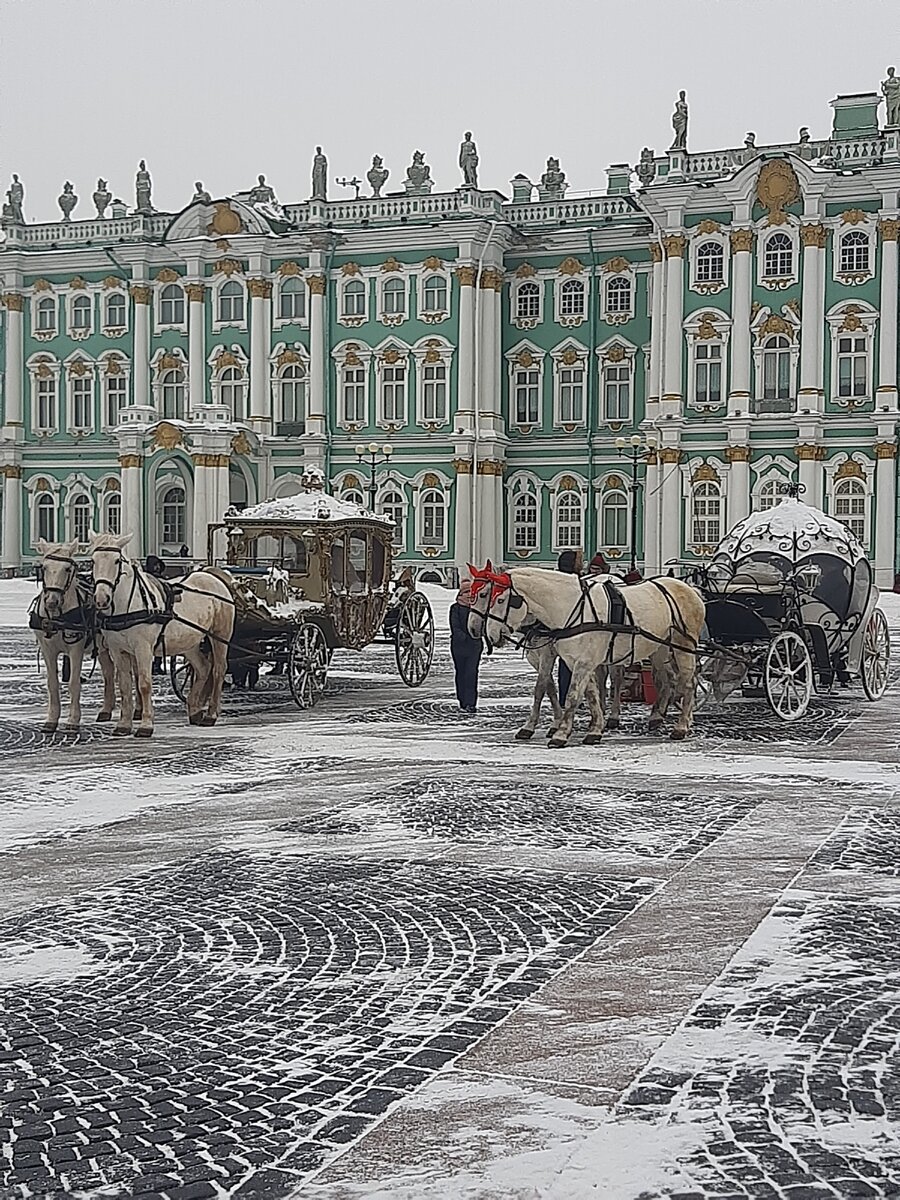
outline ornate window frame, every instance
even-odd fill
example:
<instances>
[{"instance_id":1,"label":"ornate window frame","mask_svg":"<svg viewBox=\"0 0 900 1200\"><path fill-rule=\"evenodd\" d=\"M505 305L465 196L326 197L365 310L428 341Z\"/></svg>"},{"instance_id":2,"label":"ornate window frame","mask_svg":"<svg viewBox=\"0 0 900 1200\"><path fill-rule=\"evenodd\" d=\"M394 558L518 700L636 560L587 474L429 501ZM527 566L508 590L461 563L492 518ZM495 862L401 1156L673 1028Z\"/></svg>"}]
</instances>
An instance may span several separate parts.
<instances>
[{"instance_id":1,"label":"ornate window frame","mask_svg":"<svg viewBox=\"0 0 900 1200\"><path fill-rule=\"evenodd\" d=\"M151 375L151 393L158 420L187 420L190 403L190 382L188 358L180 347L170 349L160 348L150 359ZM176 416L166 416L163 407L163 384L164 378L169 370L179 370L183 372L184 404L184 415L180 417Z\"/></svg>"},{"instance_id":2,"label":"ornate window frame","mask_svg":"<svg viewBox=\"0 0 900 1200\"><path fill-rule=\"evenodd\" d=\"M30 311L31 335L34 341L39 342L51 341L61 333L61 326L59 296L45 279L34 285L30 299ZM48 301L53 304L54 320L52 330L42 330L38 329L40 305Z\"/></svg>"},{"instance_id":3,"label":"ornate window frame","mask_svg":"<svg viewBox=\"0 0 900 1200\"><path fill-rule=\"evenodd\" d=\"M404 342L392 338L375 347L376 407L375 425L390 432L397 432L409 423L412 375L410 357L412 348ZM385 415L384 404L385 370L404 369L404 388L403 411L400 419L388 420Z\"/></svg>"},{"instance_id":4,"label":"ornate window frame","mask_svg":"<svg viewBox=\"0 0 900 1200\"><path fill-rule=\"evenodd\" d=\"M349 328L356 328L368 322L371 315L371 296L373 272L366 268L361 268L355 263L345 263L340 269L340 273L337 277L336 302L336 322ZM363 284L363 313L359 315L345 315L344 310L345 294L350 286L357 283Z\"/></svg>"},{"instance_id":5,"label":"ornate window frame","mask_svg":"<svg viewBox=\"0 0 900 1200\"><path fill-rule=\"evenodd\" d=\"M129 405L131 393L131 360L119 350L109 350L102 353L96 362L101 381L101 402L100 426L103 431L109 432L118 427L108 423L109 405L109 379L125 379L125 395L123 409Z\"/></svg>"},{"instance_id":6,"label":"ornate window frame","mask_svg":"<svg viewBox=\"0 0 900 1200\"><path fill-rule=\"evenodd\" d=\"M363 343L345 340L333 349L332 356L335 365L337 381L337 400L338 426L349 432L357 432L371 425L371 362L373 355L373 349ZM347 420L344 402L344 374L347 369L363 370L363 395L364 421Z\"/></svg>"},{"instance_id":7,"label":"ornate window frame","mask_svg":"<svg viewBox=\"0 0 900 1200\"><path fill-rule=\"evenodd\" d=\"M183 333L187 332L189 316L189 301L185 279L172 269L167 268L160 271L155 278L153 290L154 310L154 327L155 331L172 330ZM182 321L167 321L163 319L163 294L166 289L177 285L181 292L181 298L183 317Z\"/></svg>"},{"instance_id":8,"label":"ornate window frame","mask_svg":"<svg viewBox=\"0 0 900 1200\"><path fill-rule=\"evenodd\" d=\"M550 352L553 363L553 428L560 428L569 433L586 425L586 408L588 388L588 372L591 368L588 358L589 352L588 348L573 339L566 339ZM563 382L561 375L563 370L579 368L582 372L582 392L581 415L579 420L563 422L561 418L561 393Z\"/></svg>"},{"instance_id":9,"label":"ornate window frame","mask_svg":"<svg viewBox=\"0 0 900 1200\"><path fill-rule=\"evenodd\" d=\"M544 482L532 472L519 470L509 479L506 489L506 498L508 517L507 540L508 556L514 556L519 559L526 559L541 553L542 539L543 497ZM528 508L533 508L534 522L528 522L528 527L533 533L534 545L517 545L519 501L526 499L532 501Z\"/></svg>"},{"instance_id":10,"label":"ornate window frame","mask_svg":"<svg viewBox=\"0 0 900 1200\"><path fill-rule=\"evenodd\" d=\"M101 331L106 338L121 338L129 332L130 324L130 306L128 294L124 286L105 289L100 295L101 317ZM124 303L125 320L123 326L113 326L108 323L108 306L111 298L121 297Z\"/></svg>"},{"instance_id":11,"label":"ornate window frame","mask_svg":"<svg viewBox=\"0 0 900 1200\"><path fill-rule=\"evenodd\" d=\"M276 344L270 355L270 387L272 426L275 436L298 436L306 431L309 403L309 358L307 349L298 342L288 344L281 342ZM303 422L287 422L283 420L282 397L281 389L287 369L299 367L303 374ZM278 428L291 425L295 430L291 433L278 433ZM295 427L302 424L304 429L300 430Z\"/></svg>"},{"instance_id":12,"label":"ornate window frame","mask_svg":"<svg viewBox=\"0 0 900 1200\"><path fill-rule=\"evenodd\" d=\"M582 269L557 274L554 281L554 319L557 324L565 328L577 328L586 323L590 309L591 295L591 280L589 274ZM563 295L565 290L574 285L579 285L581 290L582 302L581 312L567 315L563 313Z\"/></svg>"},{"instance_id":13,"label":"ornate window frame","mask_svg":"<svg viewBox=\"0 0 900 1200\"><path fill-rule=\"evenodd\" d=\"M515 427L520 434L526 435L542 427L544 415L544 395L546 351L527 340L523 340L506 352L505 356L508 367L508 414L507 423L509 427ZM521 371L536 371L538 376L537 386L538 392L537 415L535 421L520 422L517 418L516 405L517 373Z\"/></svg>"},{"instance_id":14,"label":"ornate window frame","mask_svg":"<svg viewBox=\"0 0 900 1200\"><path fill-rule=\"evenodd\" d=\"M395 551L404 552L408 546L409 532L408 525L411 506L407 492L407 481L401 476L391 471L379 478L376 494L376 510L380 515L385 512L384 505L388 498L395 495L399 496L400 500L401 515L399 520L393 524L396 531L394 543Z\"/></svg>"},{"instance_id":15,"label":"ornate window frame","mask_svg":"<svg viewBox=\"0 0 900 1200\"><path fill-rule=\"evenodd\" d=\"M859 285L873 278L875 274L877 247L878 215L857 209L851 209L842 214L841 223L834 228L832 243L832 273L834 281L847 286ZM865 237L867 246L867 267L863 270L842 270L843 245L845 237L850 234L861 234Z\"/></svg>"},{"instance_id":16,"label":"ornate window frame","mask_svg":"<svg viewBox=\"0 0 900 1200\"><path fill-rule=\"evenodd\" d=\"M601 296L603 321L610 325L622 325L634 318L636 310L636 290L637 274L634 265L623 257L617 256L603 263L602 291ZM628 283L628 307L610 309L610 289L615 280L618 291L618 285L622 280Z\"/></svg>"},{"instance_id":17,"label":"ornate window frame","mask_svg":"<svg viewBox=\"0 0 900 1200\"><path fill-rule=\"evenodd\" d=\"M211 320L211 332L216 333L230 328L234 329L247 330L248 326L250 304L248 294L247 281L242 270L235 269L214 278L211 287L211 301L212 305ZM242 311L244 316L239 320L220 320L220 300L223 291L228 284L236 284L242 289L243 299Z\"/></svg>"},{"instance_id":18,"label":"ornate window frame","mask_svg":"<svg viewBox=\"0 0 900 1200\"><path fill-rule=\"evenodd\" d=\"M243 348L238 344L214 346L207 358L207 363L213 404L230 408L222 399L223 372L233 368L240 372L240 379L243 383L243 403L244 415L236 418L232 410L231 423L244 424L249 420L249 392L250 388L249 369L249 360Z\"/></svg>"},{"instance_id":19,"label":"ornate window frame","mask_svg":"<svg viewBox=\"0 0 900 1200\"><path fill-rule=\"evenodd\" d=\"M302 272L298 268L297 272L276 273L273 278L272 297L272 330L280 330L291 327L304 329L309 327L310 296L308 286ZM281 316L281 298L283 289L288 284L296 281L299 285L300 291L304 298L304 314L302 318L285 318Z\"/></svg>"},{"instance_id":20,"label":"ornate window frame","mask_svg":"<svg viewBox=\"0 0 900 1200\"><path fill-rule=\"evenodd\" d=\"M875 393L875 345L879 314L875 307L864 301L842 301L831 308L826 315L831 341L830 380L830 401L836 406L852 411L874 401ZM863 336L866 342L866 393L861 397L842 397L838 394L839 386L839 344L842 336L858 337Z\"/></svg>"},{"instance_id":21,"label":"ornate window frame","mask_svg":"<svg viewBox=\"0 0 900 1200\"><path fill-rule=\"evenodd\" d=\"M625 556L631 544L632 529L630 486L623 472L613 468L606 471L597 481L595 485L596 525L598 543L605 557L613 561ZM610 499L614 497L623 497L624 505L616 504L617 509L624 510L625 520L625 537L623 542L610 542L605 537L605 510Z\"/></svg>"},{"instance_id":22,"label":"ornate window frame","mask_svg":"<svg viewBox=\"0 0 900 1200\"><path fill-rule=\"evenodd\" d=\"M412 349L416 370L415 423L431 432L435 432L447 426L452 419L452 363L454 347L447 339L433 335L416 341ZM426 368L442 365L445 371L445 400L446 408L443 421L425 417L424 407L427 384L438 381L426 380Z\"/></svg>"},{"instance_id":23,"label":"ornate window frame","mask_svg":"<svg viewBox=\"0 0 900 1200\"><path fill-rule=\"evenodd\" d=\"M66 414L65 430L71 436L80 438L92 434L97 428L96 362L80 351L75 351L62 362L65 369ZM88 394L89 399L90 421L83 425L75 425L75 403L76 383L89 382L89 388L78 389Z\"/></svg>"},{"instance_id":24,"label":"ornate window frame","mask_svg":"<svg viewBox=\"0 0 900 1200\"><path fill-rule=\"evenodd\" d=\"M520 330L531 330L543 323L547 275L536 270L531 264L523 263L516 270L509 289L510 324ZM537 289L536 315L519 316L519 295L524 285L534 285Z\"/></svg>"},{"instance_id":25,"label":"ornate window frame","mask_svg":"<svg viewBox=\"0 0 900 1200\"><path fill-rule=\"evenodd\" d=\"M412 275L409 268L390 257L381 267L376 286L377 298L377 320L382 324L389 327L398 327L410 318L411 308ZM401 281L403 290L403 311L399 313L388 313L385 308L385 297L387 285L393 281Z\"/></svg>"},{"instance_id":26,"label":"ornate window frame","mask_svg":"<svg viewBox=\"0 0 900 1200\"><path fill-rule=\"evenodd\" d=\"M688 406L702 412L717 412L727 408L729 369L729 345L732 322L728 314L718 309L703 309L692 313L684 322L684 330L687 341L688 359L687 402ZM696 383L698 358L696 353L698 345L717 344L721 346L721 377L720 398L718 402L698 400Z\"/></svg>"},{"instance_id":27,"label":"ornate window frame","mask_svg":"<svg viewBox=\"0 0 900 1200\"><path fill-rule=\"evenodd\" d=\"M596 348L598 376L598 386L597 425L608 426L614 433L633 423L635 411L636 359L638 347L620 335L614 335ZM606 414L606 388L608 367L620 368L624 365L628 369L629 401L627 415L623 418L609 419Z\"/></svg>"},{"instance_id":28,"label":"ornate window frame","mask_svg":"<svg viewBox=\"0 0 900 1200\"><path fill-rule=\"evenodd\" d=\"M767 222L756 226L757 239L756 244L757 278L758 285L770 291L783 291L799 282L799 266L801 250L800 243L800 225L795 217L783 214L784 220L779 224L771 225ZM772 237L779 234L785 234L791 243L791 273L775 276L767 276L765 272L766 254L768 245Z\"/></svg>"},{"instance_id":29,"label":"ornate window frame","mask_svg":"<svg viewBox=\"0 0 900 1200\"><path fill-rule=\"evenodd\" d=\"M416 277L416 315L423 323L431 325L439 324L450 318L452 309L452 278L449 268L435 255L424 260ZM442 309L430 309L425 306L425 283L435 277L440 278L444 283L446 298L446 307Z\"/></svg>"},{"instance_id":30,"label":"ornate window frame","mask_svg":"<svg viewBox=\"0 0 900 1200\"><path fill-rule=\"evenodd\" d=\"M81 539L76 536L74 511L76 504L87 509L87 533L96 526L96 498L94 494L93 481L78 471L66 477L62 482L67 491L63 503L64 541L77 541L80 549L85 549L88 543L88 538ZM87 503L81 505L81 500Z\"/></svg>"},{"instance_id":31,"label":"ornate window frame","mask_svg":"<svg viewBox=\"0 0 900 1200\"><path fill-rule=\"evenodd\" d=\"M115 477L111 476L98 481L98 485L103 484L103 490L101 494L99 504L101 525L102 531L121 534L122 530L123 502L120 481ZM118 511L117 528L111 529L110 511L114 506L113 501Z\"/></svg>"},{"instance_id":32,"label":"ornate window frame","mask_svg":"<svg viewBox=\"0 0 900 1200\"><path fill-rule=\"evenodd\" d=\"M29 512L30 541L32 546L44 535L40 530L38 516L40 498L46 496L50 498L52 509L52 537L44 539L55 542L61 540L59 536L60 508L62 485L56 477L45 471L38 471L23 483L23 488L28 498Z\"/></svg>"},{"instance_id":33,"label":"ornate window frame","mask_svg":"<svg viewBox=\"0 0 900 1200\"><path fill-rule=\"evenodd\" d=\"M568 549L582 549L584 545L585 519L588 501L588 489L584 479L569 472L555 476L549 483L551 526L551 544L553 552L557 554ZM576 540L563 540L560 536L560 503L563 497L576 497L579 507L578 536ZM566 520L567 526L574 523Z\"/></svg>"},{"instance_id":34,"label":"ornate window frame","mask_svg":"<svg viewBox=\"0 0 900 1200\"><path fill-rule=\"evenodd\" d=\"M842 521L836 510L836 505L839 494L839 486L842 482L852 479L858 481L863 488L865 539L860 539L862 546L872 553L874 538L873 514L875 495L875 461L859 451L850 453L842 452L827 458L823 464L825 476L825 510L834 520Z\"/></svg>"},{"instance_id":35,"label":"ornate window frame","mask_svg":"<svg viewBox=\"0 0 900 1200\"><path fill-rule=\"evenodd\" d=\"M683 550L699 557L709 557L726 531L728 495L728 473L725 464L717 458L696 456L681 464L684 509L683 540ZM695 528L697 488L705 485L715 485L719 502L718 513L718 532L716 538L703 541L694 538ZM709 520L708 516L701 519Z\"/></svg>"},{"instance_id":36,"label":"ornate window frame","mask_svg":"<svg viewBox=\"0 0 900 1200\"><path fill-rule=\"evenodd\" d=\"M77 279L72 281L64 291L66 315L66 333L71 340L78 341L85 341L93 335L97 328L96 293L94 288ZM89 325L85 328L76 328L74 318L76 303L84 298L88 301ZM79 309L85 307L79 304Z\"/></svg>"},{"instance_id":37,"label":"ornate window frame","mask_svg":"<svg viewBox=\"0 0 900 1200\"><path fill-rule=\"evenodd\" d=\"M61 382L62 362L55 356L42 351L30 356L25 365L31 379L31 400L30 427L33 434L39 438L50 436L60 431L61 405L66 399L61 394ZM39 406L39 381L54 379L54 423L44 429L38 424Z\"/></svg>"},{"instance_id":38,"label":"ornate window frame","mask_svg":"<svg viewBox=\"0 0 900 1200\"><path fill-rule=\"evenodd\" d=\"M751 511L761 511L760 503L764 490L772 483L776 483L776 501L781 498L778 493L777 487L787 485L796 477L797 464L783 455L766 454L750 466L755 478L750 489L750 498Z\"/></svg>"},{"instance_id":39,"label":"ornate window frame","mask_svg":"<svg viewBox=\"0 0 900 1200\"><path fill-rule=\"evenodd\" d=\"M796 404L799 356L800 352L799 336L800 332L800 319L790 304L784 304L779 315L767 306L762 307L751 322L751 333L753 337L753 346L752 350L754 373L753 396L755 405L781 405L770 410L774 412L794 411ZM764 396L764 363L763 356L768 338L774 336L785 336L790 343L791 395L785 400L766 400ZM757 408L758 412L771 411Z\"/></svg>"},{"instance_id":40,"label":"ornate window frame","mask_svg":"<svg viewBox=\"0 0 900 1200\"><path fill-rule=\"evenodd\" d=\"M730 240L727 233L723 231L717 222L705 219L692 229L688 245L689 263L690 290L706 295L714 295L728 288L730 276ZM717 280L701 280L698 274L700 249L712 243L722 249L722 278Z\"/></svg>"},{"instance_id":41,"label":"ornate window frame","mask_svg":"<svg viewBox=\"0 0 900 1200\"><path fill-rule=\"evenodd\" d=\"M447 552L449 545L451 506L451 483L442 473L434 470L422 471L411 481L413 489L413 500L412 505L415 515L415 550L427 557L436 557ZM443 510L442 535L440 539L433 536L427 538L425 533L426 505L432 502L429 497L437 494L441 499Z\"/></svg>"}]
</instances>

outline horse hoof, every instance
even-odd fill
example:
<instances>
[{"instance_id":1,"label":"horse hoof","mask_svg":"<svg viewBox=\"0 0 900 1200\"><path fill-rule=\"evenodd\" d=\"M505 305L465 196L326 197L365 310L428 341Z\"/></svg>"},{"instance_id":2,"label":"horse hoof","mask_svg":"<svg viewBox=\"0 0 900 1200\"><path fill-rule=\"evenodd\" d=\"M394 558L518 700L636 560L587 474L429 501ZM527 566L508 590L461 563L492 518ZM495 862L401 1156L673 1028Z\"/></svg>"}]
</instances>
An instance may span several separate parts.
<instances>
[{"instance_id":1,"label":"horse hoof","mask_svg":"<svg viewBox=\"0 0 900 1200\"><path fill-rule=\"evenodd\" d=\"M596 733L587 733L583 739L582 745L594 745L600 743L602 739L602 734Z\"/></svg>"},{"instance_id":2,"label":"horse hoof","mask_svg":"<svg viewBox=\"0 0 900 1200\"><path fill-rule=\"evenodd\" d=\"M662 727L663 721L650 721L648 724L648 733L657 733Z\"/></svg>"},{"instance_id":3,"label":"horse hoof","mask_svg":"<svg viewBox=\"0 0 900 1200\"><path fill-rule=\"evenodd\" d=\"M606 729L611 731L619 729L620 725L620 721L619 718L609 718L606 723Z\"/></svg>"},{"instance_id":4,"label":"horse hoof","mask_svg":"<svg viewBox=\"0 0 900 1200\"><path fill-rule=\"evenodd\" d=\"M153 729L151 728L140 727L135 732L134 736L141 738L149 738L153 736Z\"/></svg>"},{"instance_id":5,"label":"horse hoof","mask_svg":"<svg viewBox=\"0 0 900 1200\"><path fill-rule=\"evenodd\" d=\"M77 733L80 729L80 723L68 723L65 728L67 732L72 733Z\"/></svg>"},{"instance_id":6,"label":"horse hoof","mask_svg":"<svg viewBox=\"0 0 900 1200\"><path fill-rule=\"evenodd\" d=\"M567 744L567 740L554 737L548 741L548 748L555 749L562 748L566 748Z\"/></svg>"},{"instance_id":7,"label":"horse hoof","mask_svg":"<svg viewBox=\"0 0 900 1200\"><path fill-rule=\"evenodd\" d=\"M131 726L117 726L114 730L114 736L129 736L131 733Z\"/></svg>"},{"instance_id":8,"label":"horse hoof","mask_svg":"<svg viewBox=\"0 0 900 1200\"><path fill-rule=\"evenodd\" d=\"M548 730L546 736L549 739L553 737L556 731L555 727L551 726Z\"/></svg>"},{"instance_id":9,"label":"horse hoof","mask_svg":"<svg viewBox=\"0 0 900 1200\"><path fill-rule=\"evenodd\" d=\"M46 722L42 727L42 732L45 734L54 734L57 730L57 723Z\"/></svg>"},{"instance_id":10,"label":"horse hoof","mask_svg":"<svg viewBox=\"0 0 900 1200\"><path fill-rule=\"evenodd\" d=\"M112 718L112 712L104 712L106 711L98 713L96 720L98 723L103 722L109 722Z\"/></svg>"},{"instance_id":11,"label":"horse hoof","mask_svg":"<svg viewBox=\"0 0 900 1200\"><path fill-rule=\"evenodd\" d=\"M197 724L204 727L210 727L214 726L216 722L216 718L206 714L202 714L198 719Z\"/></svg>"},{"instance_id":12,"label":"horse hoof","mask_svg":"<svg viewBox=\"0 0 900 1200\"><path fill-rule=\"evenodd\" d=\"M191 725L197 726L202 724L202 714L198 713L190 714L188 718Z\"/></svg>"},{"instance_id":13,"label":"horse hoof","mask_svg":"<svg viewBox=\"0 0 900 1200\"><path fill-rule=\"evenodd\" d=\"M517 731L515 735L515 740L524 741L530 740L533 736L534 731L532 730L523 728Z\"/></svg>"},{"instance_id":14,"label":"horse hoof","mask_svg":"<svg viewBox=\"0 0 900 1200\"><path fill-rule=\"evenodd\" d=\"M687 736L687 730L681 730L676 728L671 732L670 737L671 740L684 740Z\"/></svg>"}]
</instances>

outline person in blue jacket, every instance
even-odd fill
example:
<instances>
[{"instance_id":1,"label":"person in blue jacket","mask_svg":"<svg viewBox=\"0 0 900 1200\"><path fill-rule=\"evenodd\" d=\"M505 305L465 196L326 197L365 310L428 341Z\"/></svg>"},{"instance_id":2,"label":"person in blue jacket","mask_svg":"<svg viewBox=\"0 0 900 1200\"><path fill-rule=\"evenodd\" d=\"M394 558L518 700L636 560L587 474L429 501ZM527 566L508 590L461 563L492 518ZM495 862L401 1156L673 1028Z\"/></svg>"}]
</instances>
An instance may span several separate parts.
<instances>
[{"instance_id":1,"label":"person in blue jacket","mask_svg":"<svg viewBox=\"0 0 900 1200\"><path fill-rule=\"evenodd\" d=\"M451 651L455 672L456 693L461 711L471 715L477 712L478 674L482 649L482 640L471 637L468 631L468 619L472 598L470 581L466 580L461 584L456 600L449 610L449 621L451 636Z\"/></svg>"}]
</instances>

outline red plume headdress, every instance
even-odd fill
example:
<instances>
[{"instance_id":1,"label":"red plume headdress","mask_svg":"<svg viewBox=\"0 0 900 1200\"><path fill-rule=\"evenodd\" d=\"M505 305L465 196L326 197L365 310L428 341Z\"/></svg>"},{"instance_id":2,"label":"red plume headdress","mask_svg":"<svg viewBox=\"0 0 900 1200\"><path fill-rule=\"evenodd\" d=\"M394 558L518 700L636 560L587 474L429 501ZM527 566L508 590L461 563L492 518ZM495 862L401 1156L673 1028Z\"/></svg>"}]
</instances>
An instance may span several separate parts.
<instances>
[{"instance_id":1,"label":"red plume headdress","mask_svg":"<svg viewBox=\"0 0 900 1200\"><path fill-rule=\"evenodd\" d=\"M468 563L468 568L472 578L471 592L473 600L477 598L480 592L489 586L491 590L490 601L491 607L501 595L513 585L510 576L507 572L496 572L490 559L486 561L485 569L480 569Z\"/></svg>"}]
</instances>

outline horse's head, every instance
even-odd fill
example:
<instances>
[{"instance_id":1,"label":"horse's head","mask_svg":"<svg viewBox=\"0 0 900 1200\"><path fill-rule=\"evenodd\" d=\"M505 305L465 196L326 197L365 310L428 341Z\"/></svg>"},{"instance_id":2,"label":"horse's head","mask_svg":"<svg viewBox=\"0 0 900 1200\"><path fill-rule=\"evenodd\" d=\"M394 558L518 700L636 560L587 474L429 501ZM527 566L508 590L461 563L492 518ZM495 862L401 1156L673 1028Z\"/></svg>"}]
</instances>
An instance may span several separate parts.
<instances>
[{"instance_id":1,"label":"horse's head","mask_svg":"<svg viewBox=\"0 0 900 1200\"><path fill-rule=\"evenodd\" d=\"M41 556L41 581L44 610L48 617L57 617L62 614L65 595L75 580L76 572L75 556L79 546L78 539L64 543L51 543L39 538L36 544L36 548Z\"/></svg>"},{"instance_id":2,"label":"horse's head","mask_svg":"<svg viewBox=\"0 0 900 1200\"><path fill-rule=\"evenodd\" d=\"M481 570L469 564L469 569L472 579L471 591L472 599L468 621L469 635L477 639L486 638L491 645L498 645L511 633L518 629L528 614L523 598L515 591L509 572L495 572L489 559L485 568Z\"/></svg>"},{"instance_id":3,"label":"horse's head","mask_svg":"<svg viewBox=\"0 0 900 1200\"><path fill-rule=\"evenodd\" d=\"M123 550L131 539L131 534L117 535L109 533L91 534L89 551L92 561L92 571L94 583L94 595L97 608L100 612L107 612L112 608L114 592L122 574L123 566L128 560Z\"/></svg>"}]
</instances>

